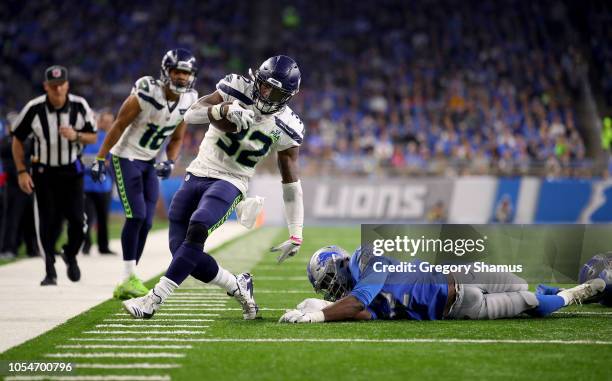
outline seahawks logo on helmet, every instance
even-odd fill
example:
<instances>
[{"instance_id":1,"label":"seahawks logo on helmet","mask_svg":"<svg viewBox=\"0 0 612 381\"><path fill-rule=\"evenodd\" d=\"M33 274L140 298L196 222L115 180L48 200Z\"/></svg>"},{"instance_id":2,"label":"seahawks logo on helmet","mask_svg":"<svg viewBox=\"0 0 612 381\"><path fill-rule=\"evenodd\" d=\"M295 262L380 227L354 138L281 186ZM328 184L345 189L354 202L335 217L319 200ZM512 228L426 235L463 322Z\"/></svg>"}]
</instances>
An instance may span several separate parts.
<instances>
[{"instance_id":1,"label":"seahawks logo on helmet","mask_svg":"<svg viewBox=\"0 0 612 381\"><path fill-rule=\"evenodd\" d=\"M175 49L167 52L162 59L160 78L163 83L169 86L170 90L178 94L187 92L193 88L197 73L196 59L191 52L185 49ZM175 69L187 72L190 74L186 83L174 82L171 79L170 73L171 69Z\"/></svg>"}]
</instances>

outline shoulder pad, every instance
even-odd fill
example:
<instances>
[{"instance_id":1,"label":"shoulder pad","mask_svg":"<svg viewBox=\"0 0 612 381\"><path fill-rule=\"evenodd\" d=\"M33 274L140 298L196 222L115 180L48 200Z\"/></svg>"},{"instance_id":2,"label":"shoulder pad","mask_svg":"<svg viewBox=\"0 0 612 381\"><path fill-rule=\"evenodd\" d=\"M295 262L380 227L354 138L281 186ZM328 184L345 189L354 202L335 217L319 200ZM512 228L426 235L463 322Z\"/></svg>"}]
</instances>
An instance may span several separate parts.
<instances>
[{"instance_id":1,"label":"shoulder pad","mask_svg":"<svg viewBox=\"0 0 612 381\"><path fill-rule=\"evenodd\" d=\"M254 103L250 96L251 92L251 87L253 82L249 79L243 76L236 74L229 74L217 83L216 89L232 97L237 99L248 106Z\"/></svg>"},{"instance_id":2,"label":"shoulder pad","mask_svg":"<svg viewBox=\"0 0 612 381\"><path fill-rule=\"evenodd\" d=\"M159 87L159 85L156 79L155 79L151 76L145 76L140 78L136 81L134 85L134 89L139 92L143 92L147 94L149 94L153 92L153 88L155 87Z\"/></svg>"},{"instance_id":3,"label":"shoulder pad","mask_svg":"<svg viewBox=\"0 0 612 381\"><path fill-rule=\"evenodd\" d=\"M288 135L295 141L300 144L302 143L305 132L305 127L302 121L297 114L296 114L287 106L281 113L275 116L276 125Z\"/></svg>"}]
</instances>

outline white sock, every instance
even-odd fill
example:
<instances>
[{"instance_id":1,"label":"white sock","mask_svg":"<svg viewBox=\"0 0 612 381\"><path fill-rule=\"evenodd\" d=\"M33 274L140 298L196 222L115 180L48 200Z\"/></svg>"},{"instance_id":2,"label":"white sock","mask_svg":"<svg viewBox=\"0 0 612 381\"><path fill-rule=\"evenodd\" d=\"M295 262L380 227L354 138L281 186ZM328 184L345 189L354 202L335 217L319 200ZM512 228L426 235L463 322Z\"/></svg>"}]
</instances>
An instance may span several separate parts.
<instances>
[{"instance_id":1,"label":"white sock","mask_svg":"<svg viewBox=\"0 0 612 381\"><path fill-rule=\"evenodd\" d=\"M162 304L166 298L170 296L178 286L175 282L164 276L162 276L157 284L155 285L153 290L154 294L160 297Z\"/></svg>"},{"instance_id":2,"label":"white sock","mask_svg":"<svg viewBox=\"0 0 612 381\"><path fill-rule=\"evenodd\" d=\"M123 280L124 280L128 279L131 275L135 274L136 262L136 260L124 260L124 269Z\"/></svg>"},{"instance_id":3,"label":"white sock","mask_svg":"<svg viewBox=\"0 0 612 381\"><path fill-rule=\"evenodd\" d=\"M570 304L571 300L569 296L566 292L562 291L561 290L558 294L557 292L557 296L559 296L563 298L565 306L568 306Z\"/></svg>"},{"instance_id":4,"label":"white sock","mask_svg":"<svg viewBox=\"0 0 612 381\"><path fill-rule=\"evenodd\" d=\"M216 285L226 290L230 294L234 292L238 287L237 283L236 278L233 274L219 266L218 272L214 279L209 283L215 285Z\"/></svg>"}]
</instances>

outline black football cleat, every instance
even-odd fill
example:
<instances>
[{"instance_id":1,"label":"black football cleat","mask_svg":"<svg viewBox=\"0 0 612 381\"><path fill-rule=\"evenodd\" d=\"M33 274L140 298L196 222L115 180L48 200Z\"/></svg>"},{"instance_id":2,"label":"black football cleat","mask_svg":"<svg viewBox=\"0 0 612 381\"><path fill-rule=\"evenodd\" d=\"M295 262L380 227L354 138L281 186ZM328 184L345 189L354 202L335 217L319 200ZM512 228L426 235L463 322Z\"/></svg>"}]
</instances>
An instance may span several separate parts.
<instances>
[{"instance_id":1,"label":"black football cleat","mask_svg":"<svg viewBox=\"0 0 612 381\"><path fill-rule=\"evenodd\" d=\"M41 282L40 285L43 286L53 286L57 285L57 281L55 277L52 277L47 275Z\"/></svg>"}]
</instances>

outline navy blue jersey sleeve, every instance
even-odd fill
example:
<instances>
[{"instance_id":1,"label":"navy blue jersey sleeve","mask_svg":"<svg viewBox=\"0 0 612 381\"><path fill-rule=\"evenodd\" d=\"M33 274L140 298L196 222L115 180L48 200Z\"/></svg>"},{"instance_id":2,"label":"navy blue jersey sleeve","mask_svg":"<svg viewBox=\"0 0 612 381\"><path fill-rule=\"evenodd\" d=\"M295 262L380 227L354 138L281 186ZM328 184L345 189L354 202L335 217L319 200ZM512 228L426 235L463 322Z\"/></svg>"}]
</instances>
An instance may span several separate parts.
<instances>
[{"instance_id":1,"label":"navy blue jersey sleeve","mask_svg":"<svg viewBox=\"0 0 612 381\"><path fill-rule=\"evenodd\" d=\"M380 261L380 265L376 266L378 269L382 269L382 265L390 263L389 259L384 257L373 257L368 263L362 273L357 283L351 292L351 294L361 302L365 306L369 305L383 288L388 276L388 272L380 272L374 271L374 264Z\"/></svg>"}]
</instances>

